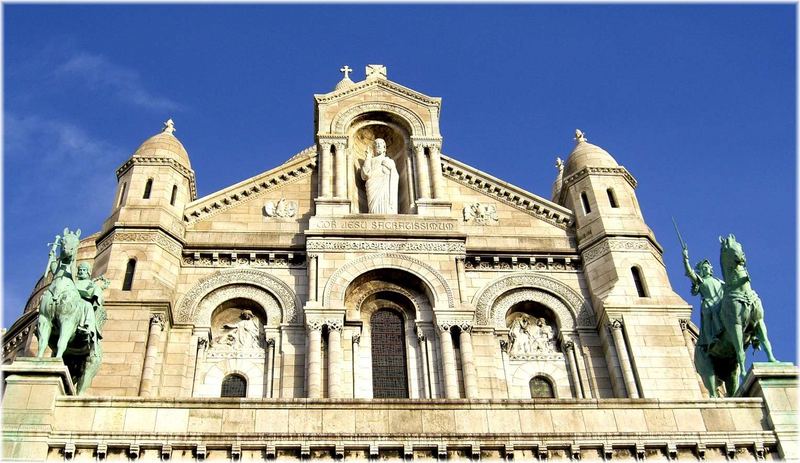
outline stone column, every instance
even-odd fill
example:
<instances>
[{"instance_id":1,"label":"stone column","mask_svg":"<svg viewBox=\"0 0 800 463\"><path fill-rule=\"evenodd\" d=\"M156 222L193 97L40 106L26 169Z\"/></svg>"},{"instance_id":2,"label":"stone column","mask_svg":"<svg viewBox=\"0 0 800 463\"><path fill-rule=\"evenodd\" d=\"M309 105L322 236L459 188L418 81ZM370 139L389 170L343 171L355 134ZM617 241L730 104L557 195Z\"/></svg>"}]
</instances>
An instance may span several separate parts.
<instances>
[{"instance_id":1,"label":"stone column","mask_svg":"<svg viewBox=\"0 0 800 463\"><path fill-rule=\"evenodd\" d=\"M322 364L321 366L322 356L321 345L322 341L321 336L322 324L315 322L310 322L307 324L308 344L308 394L309 398L322 398Z\"/></svg>"},{"instance_id":2,"label":"stone column","mask_svg":"<svg viewBox=\"0 0 800 463\"><path fill-rule=\"evenodd\" d=\"M506 340L502 339L499 341L500 349L501 361L503 369L504 381L506 386L507 396L509 399L513 397L512 390L512 386L511 379L509 376L509 356L508 358L509 342Z\"/></svg>"},{"instance_id":3,"label":"stone column","mask_svg":"<svg viewBox=\"0 0 800 463\"><path fill-rule=\"evenodd\" d=\"M333 174L331 162L332 158L330 148L331 144L326 142L321 141L320 146L322 152L320 166L318 171L320 184L320 197L325 198L331 198L331 182Z\"/></svg>"},{"instance_id":4,"label":"stone column","mask_svg":"<svg viewBox=\"0 0 800 463\"><path fill-rule=\"evenodd\" d=\"M680 319L679 322L682 332L684 339L684 341L691 358L694 359L695 351L695 344L690 333L688 323L689 325L689 321L685 319Z\"/></svg>"},{"instance_id":5,"label":"stone column","mask_svg":"<svg viewBox=\"0 0 800 463\"><path fill-rule=\"evenodd\" d=\"M426 341L426 337L422 331L418 329L417 334L417 338L419 342L420 353L420 357L422 364L422 373L424 390L420 397L424 398L434 398L430 386L431 378L430 378L428 357Z\"/></svg>"},{"instance_id":6,"label":"stone column","mask_svg":"<svg viewBox=\"0 0 800 463\"><path fill-rule=\"evenodd\" d=\"M161 343L161 333L164 328L164 315L160 313L155 313L150 315L150 321L148 334L146 351L140 384L139 395L145 397L149 397L153 396L152 387L157 360L158 348Z\"/></svg>"},{"instance_id":7,"label":"stone column","mask_svg":"<svg viewBox=\"0 0 800 463\"><path fill-rule=\"evenodd\" d=\"M327 321L328 333L328 396L331 398L342 398L341 375L342 363L343 355L341 345L342 324L337 321Z\"/></svg>"},{"instance_id":8,"label":"stone column","mask_svg":"<svg viewBox=\"0 0 800 463\"><path fill-rule=\"evenodd\" d=\"M307 257L308 265L308 287L309 301L317 301L317 282L318 260L318 254L308 254Z\"/></svg>"},{"instance_id":9,"label":"stone column","mask_svg":"<svg viewBox=\"0 0 800 463\"><path fill-rule=\"evenodd\" d=\"M457 370L455 360L455 356L451 333L449 324L439 324L440 336L440 343L442 354L442 360L444 373L445 395L446 398L459 398L458 382L457 377Z\"/></svg>"},{"instance_id":10,"label":"stone column","mask_svg":"<svg viewBox=\"0 0 800 463\"><path fill-rule=\"evenodd\" d=\"M361 333L358 334L354 334L352 338L352 371L353 376L352 380L353 388L353 398L359 398L359 393L360 382L359 380L360 376L359 361L359 353Z\"/></svg>"},{"instance_id":11,"label":"stone column","mask_svg":"<svg viewBox=\"0 0 800 463\"><path fill-rule=\"evenodd\" d=\"M477 373L475 367L473 349L471 339L471 326L466 325L462 325L459 337L460 345L462 368L464 379L464 386L466 398L477 398L478 394L477 377Z\"/></svg>"},{"instance_id":12,"label":"stone column","mask_svg":"<svg viewBox=\"0 0 800 463\"><path fill-rule=\"evenodd\" d=\"M456 259L457 281L459 293L460 300L462 303L467 302L465 293L466 287L465 262L465 257L460 256L455 258Z\"/></svg>"},{"instance_id":13,"label":"stone column","mask_svg":"<svg viewBox=\"0 0 800 463\"><path fill-rule=\"evenodd\" d=\"M639 398L638 390L636 384L624 337L622 320L618 319L614 319L609 322L609 328L611 332L618 358L623 377L629 398Z\"/></svg>"},{"instance_id":14,"label":"stone column","mask_svg":"<svg viewBox=\"0 0 800 463\"><path fill-rule=\"evenodd\" d=\"M566 357L571 377L574 387L575 398L584 398L584 395L582 391L582 385L580 380L580 376L578 371L577 360L575 352L575 346L573 340L566 340L563 344L564 353Z\"/></svg>"},{"instance_id":15,"label":"stone column","mask_svg":"<svg viewBox=\"0 0 800 463\"><path fill-rule=\"evenodd\" d=\"M433 198L438 199L444 199L444 184L443 180L440 155L438 146L432 145L430 148L430 172L432 184Z\"/></svg>"},{"instance_id":16,"label":"stone column","mask_svg":"<svg viewBox=\"0 0 800 463\"><path fill-rule=\"evenodd\" d=\"M265 380L265 388L263 396L270 399L273 395L274 360L275 340L273 337L266 340L266 345Z\"/></svg>"},{"instance_id":17,"label":"stone column","mask_svg":"<svg viewBox=\"0 0 800 463\"><path fill-rule=\"evenodd\" d=\"M421 143L414 146L415 156L415 162L417 170L417 195L418 199L428 199L430 196L430 181L428 171L428 165L426 161L425 148Z\"/></svg>"},{"instance_id":18,"label":"stone column","mask_svg":"<svg viewBox=\"0 0 800 463\"><path fill-rule=\"evenodd\" d=\"M335 144L336 149L335 156L335 196L338 198L346 198L347 196L346 153L345 144L341 142Z\"/></svg>"}]
</instances>

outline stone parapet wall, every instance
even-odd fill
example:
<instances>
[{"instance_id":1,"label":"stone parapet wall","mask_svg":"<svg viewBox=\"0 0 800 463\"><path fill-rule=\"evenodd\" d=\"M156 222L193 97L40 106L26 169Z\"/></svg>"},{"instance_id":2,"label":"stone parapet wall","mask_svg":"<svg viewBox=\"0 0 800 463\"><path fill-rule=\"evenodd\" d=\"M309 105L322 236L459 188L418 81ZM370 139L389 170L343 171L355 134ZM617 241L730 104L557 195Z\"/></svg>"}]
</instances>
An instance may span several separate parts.
<instances>
[{"instance_id":1,"label":"stone parapet wall","mask_svg":"<svg viewBox=\"0 0 800 463\"><path fill-rule=\"evenodd\" d=\"M599 400L323 400L206 399L80 398L62 396L56 399L51 430L46 437L51 458L62 459L66 453L93 459L99 451L131 456L132 452L155 458L168 451L173 459L228 458L296 457L404 457L469 457L473 456L534 458L538 456L598 458L656 458L732 456L751 458L774 451L778 442L774 432L769 430L764 401L760 398L694 401L632 400L603 399ZM6 439L14 434L23 435L25 427L6 428Z\"/></svg>"}]
</instances>

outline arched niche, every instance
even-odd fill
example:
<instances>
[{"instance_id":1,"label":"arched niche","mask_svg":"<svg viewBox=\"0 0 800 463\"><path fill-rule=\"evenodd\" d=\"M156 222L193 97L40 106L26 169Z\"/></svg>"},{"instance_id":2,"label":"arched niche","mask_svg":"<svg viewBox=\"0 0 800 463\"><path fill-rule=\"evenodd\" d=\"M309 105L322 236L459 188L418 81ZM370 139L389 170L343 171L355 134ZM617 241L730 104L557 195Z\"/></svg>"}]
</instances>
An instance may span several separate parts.
<instances>
[{"instance_id":1,"label":"arched niche","mask_svg":"<svg viewBox=\"0 0 800 463\"><path fill-rule=\"evenodd\" d=\"M559 327L561 331L571 331L575 328L580 327L594 328L594 314L589 302L569 286L553 278L536 273L528 272L519 272L499 277L488 284L474 296L473 303L476 308L476 324L480 326L491 326L503 330L506 311L515 303L527 299L541 303L551 308L558 316Z\"/></svg>"},{"instance_id":2,"label":"arched niche","mask_svg":"<svg viewBox=\"0 0 800 463\"><path fill-rule=\"evenodd\" d=\"M379 138L385 141L387 151L386 155L393 160L399 176L398 189L398 214L409 214L413 212L413 205L415 200L414 189L414 177L412 165L412 148L410 140L411 129L405 121L390 113L382 112L369 112L360 115L354 120L348 129L348 147L350 155L351 168L355 175L350 176L350 199L360 213L368 212L365 183L360 174L368 150L372 150L374 141Z\"/></svg>"},{"instance_id":3,"label":"arched niche","mask_svg":"<svg viewBox=\"0 0 800 463\"><path fill-rule=\"evenodd\" d=\"M281 280L263 271L252 269L232 269L217 272L197 282L183 297L177 305L176 323L190 323L196 326L210 326L212 311L227 299L242 297L253 300L262 306L267 314L267 323L272 326L277 326L282 323L297 324L299 315L298 311L299 303L293 290Z\"/></svg>"},{"instance_id":4,"label":"arched niche","mask_svg":"<svg viewBox=\"0 0 800 463\"><path fill-rule=\"evenodd\" d=\"M265 341L264 327L268 324L266 312L262 305L251 299L244 297L227 298L212 311L210 324L211 328L211 348L219 347L225 349L263 349ZM277 308L277 302L273 299L273 307Z\"/></svg>"}]
</instances>

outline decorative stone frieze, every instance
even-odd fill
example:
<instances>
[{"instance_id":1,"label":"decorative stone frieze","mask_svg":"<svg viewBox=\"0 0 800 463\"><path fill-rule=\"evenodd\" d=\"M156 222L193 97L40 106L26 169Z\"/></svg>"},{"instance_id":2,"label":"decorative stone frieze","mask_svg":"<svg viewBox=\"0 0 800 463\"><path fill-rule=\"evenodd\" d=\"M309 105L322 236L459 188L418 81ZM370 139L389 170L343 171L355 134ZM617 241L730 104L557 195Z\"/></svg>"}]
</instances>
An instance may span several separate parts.
<instances>
[{"instance_id":1,"label":"decorative stone frieze","mask_svg":"<svg viewBox=\"0 0 800 463\"><path fill-rule=\"evenodd\" d=\"M620 166L621 167L587 167L571 175L563 180L562 192L568 190L567 186L577 182L588 175L622 175L633 188L636 188L637 182L635 179L624 167Z\"/></svg>"},{"instance_id":2,"label":"decorative stone frieze","mask_svg":"<svg viewBox=\"0 0 800 463\"><path fill-rule=\"evenodd\" d=\"M312 158L300 156L294 162L286 164L254 178L245 184L231 190L222 192L190 204L186 207L184 220L190 224L214 215L244 202L260 197L267 192L277 188L297 181L311 175L316 164L316 158Z\"/></svg>"},{"instance_id":3,"label":"decorative stone frieze","mask_svg":"<svg viewBox=\"0 0 800 463\"><path fill-rule=\"evenodd\" d=\"M304 254L300 253L276 252L255 252L209 251L198 252L186 251L183 253L182 264L185 267L245 267L268 268L278 268L282 267L291 268L306 268L306 260Z\"/></svg>"},{"instance_id":4,"label":"decorative stone frieze","mask_svg":"<svg viewBox=\"0 0 800 463\"><path fill-rule=\"evenodd\" d=\"M577 327L594 327L594 314L589 302L567 285L555 279L543 275L526 272L520 272L500 277L487 285L474 296L473 303L476 308L476 325L493 325L494 315L491 309L495 306L495 302L501 295L514 289L525 288L540 289L557 297L570 315L562 320L562 324L565 320L573 320Z\"/></svg>"},{"instance_id":5,"label":"decorative stone frieze","mask_svg":"<svg viewBox=\"0 0 800 463\"><path fill-rule=\"evenodd\" d=\"M528 256L502 256L468 255L465 260L465 269L471 271L499 271L530 270L557 272L565 271L572 272L581 270L581 263L578 256L572 257L540 255Z\"/></svg>"},{"instance_id":6,"label":"decorative stone frieze","mask_svg":"<svg viewBox=\"0 0 800 463\"><path fill-rule=\"evenodd\" d=\"M431 254L462 254L467 250L464 241L437 241L415 240L395 240L331 239L319 240L309 239L306 244L306 249L310 251L329 252L397 252Z\"/></svg>"},{"instance_id":7,"label":"decorative stone frieze","mask_svg":"<svg viewBox=\"0 0 800 463\"><path fill-rule=\"evenodd\" d=\"M499 201L546 222L563 229L571 229L574 225L574 215L568 210L558 205L501 181L441 154L444 175L453 180L471 189L490 196Z\"/></svg>"},{"instance_id":8,"label":"decorative stone frieze","mask_svg":"<svg viewBox=\"0 0 800 463\"><path fill-rule=\"evenodd\" d=\"M595 260L612 251L649 251L657 258L659 262L663 263L663 258L660 252L645 238L607 238L592 246L582 252L584 263L587 264Z\"/></svg>"},{"instance_id":9,"label":"decorative stone frieze","mask_svg":"<svg viewBox=\"0 0 800 463\"><path fill-rule=\"evenodd\" d=\"M180 256L183 247L181 243L160 231L115 231L105 236L96 246L97 254L101 253L114 243L120 242L139 243L152 243L157 245L166 251L173 255Z\"/></svg>"}]
</instances>

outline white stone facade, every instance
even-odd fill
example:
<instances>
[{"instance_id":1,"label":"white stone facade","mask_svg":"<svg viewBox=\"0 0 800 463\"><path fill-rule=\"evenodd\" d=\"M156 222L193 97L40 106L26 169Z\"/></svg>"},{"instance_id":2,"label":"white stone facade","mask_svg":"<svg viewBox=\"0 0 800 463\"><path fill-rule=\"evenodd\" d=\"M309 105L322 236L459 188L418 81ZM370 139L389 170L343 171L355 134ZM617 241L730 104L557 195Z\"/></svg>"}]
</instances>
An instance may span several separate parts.
<instances>
[{"instance_id":1,"label":"white stone facade","mask_svg":"<svg viewBox=\"0 0 800 463\"><path fill-rule=\"evenodd\" d=\"M692 308L670 289L660 246L643 219L635 194L636 180L607 153L581 136L557 179L552 201L519 189L442 153L439 119L441 101L388 80L385 68L372 66L361 83L345 78L332 92L316 95L316 145L302 150L280 166L205 197L196 199L195 177L186 152L170 129L151 138L117 171L119 185L110 215L100 231L83 240L79 256L112 281L105 298L109 319L103 331L104 362L86 398L57 398L46 453L53 458L112 454L206 458L214 455L238 458L337 456L521 457L701 457L708 454L762 456L780 444L773 428L763 423L766 408L761 398L709 402L691 361L696 330L688 321ZM399 176L397 215L368 214L364 183L359 175L367 147L377 138L384 139ZM30 330L6 343L7 358L32 352ZM221 399L224 380L244 383L244 399ZM22 319L11 330L20 333L31 324L41 281ZM131 288L124 287L125 274L132 260L136 265ZM252 325L238 324L244 310L253 312ZM376 380L385 370L398 372L393 381ZM228 432L221 443L203 435ZM386 325L378 325L377 313L388 312ZM275 432L271 440L254 437L258 432ZM326 433L343 433L343 439L329 438ZM216 340L228 332L228 346Z\"/></svg>"}]
</instances>

